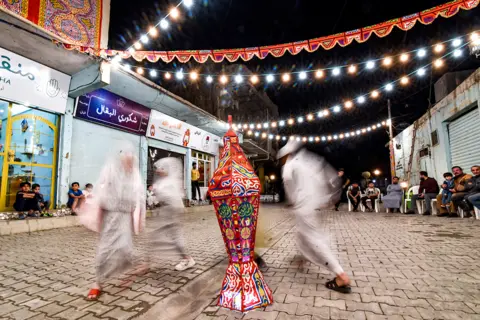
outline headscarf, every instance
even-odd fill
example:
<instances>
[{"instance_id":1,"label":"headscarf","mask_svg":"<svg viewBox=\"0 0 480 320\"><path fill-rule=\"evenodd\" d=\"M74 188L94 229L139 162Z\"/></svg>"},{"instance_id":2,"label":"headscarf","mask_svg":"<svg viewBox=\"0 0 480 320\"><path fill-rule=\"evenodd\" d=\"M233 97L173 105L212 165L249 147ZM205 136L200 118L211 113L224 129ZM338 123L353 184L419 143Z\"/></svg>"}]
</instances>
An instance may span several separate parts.
<instances>
[{"instance_id":1,"label":"headscarf","mask_svg":"<svg viewBox=\"0 0 480 320\"><path fill-rule=\"evenodd\" d=\"M135 149L133 145L127 142L119 151L113 153L111 157L106 163L101 172L99 179L96 184L97 187L93 204L84 210L83 215L89 215L91 219L101 219L101 211L123 212L127 211L132 213L134 224L134 231L137 235L143 229L145 218L146 206L145 193L139 169L138 153ZM131 165L128 169L125 165L125 161L130 161ZM89 228L95 231L100 231L92 227L85 225Z\"/></svg>"},{"instance_id":2,"label":"headscarf","mask_svg":"<svg viewBox=\"0 0 480 320\"><path fill-rule=\"evenodd\" d=\"M166 157L155 162L154 166L157 172L163 171L165 175L161 176L157 174L154 186L155 193L159 202L164 206L172 206L176 208L184 208L182 199L184 195L183 180L183 166L180 159L172 157Z\"/></svg>"}]
</instances>

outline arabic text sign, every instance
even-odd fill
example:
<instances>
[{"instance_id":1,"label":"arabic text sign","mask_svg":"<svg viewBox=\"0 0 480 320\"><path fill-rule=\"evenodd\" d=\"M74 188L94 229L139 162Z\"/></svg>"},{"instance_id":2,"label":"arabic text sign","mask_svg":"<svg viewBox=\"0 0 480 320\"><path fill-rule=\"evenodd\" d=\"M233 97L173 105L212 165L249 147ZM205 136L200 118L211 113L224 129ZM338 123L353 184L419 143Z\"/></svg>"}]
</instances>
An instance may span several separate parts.
<instances>
[{"instance_id":1,"label":"arabic text sign","mask_svg":"<svg viewBox=\"0 0 480 320\"><path fill-rule=\"evenodd\" d=\"M220 137L209 133L179 120L166 115L152 109L147 135L148 137L178 145L179 145L218 156L219 148Z\"/></svg>"},{"instance_id":2,"label":"arabic text sign","mask_svg":"<svg viewBox=\"0 0 480 320\"><path fill-rule=\"evenodd\" d=\"M112 93L106 90L101 89L82 96L78 98L75 117L81 118L92 121L119 128L129 132L145 136L148 125L151 110L137 103Z\"/></svg>"},{"instance_id":3,"label":"arabic text sign","mask_svg":"<svg viewBox=\"0 0 480 320\"><path fill-rule=\"evenodd\" d=\"M64 114L65 112L71 77L45 66L4 49L0 47L0 99L4 99L26 105L30 105Z\"/></svg>"}]
</instances>

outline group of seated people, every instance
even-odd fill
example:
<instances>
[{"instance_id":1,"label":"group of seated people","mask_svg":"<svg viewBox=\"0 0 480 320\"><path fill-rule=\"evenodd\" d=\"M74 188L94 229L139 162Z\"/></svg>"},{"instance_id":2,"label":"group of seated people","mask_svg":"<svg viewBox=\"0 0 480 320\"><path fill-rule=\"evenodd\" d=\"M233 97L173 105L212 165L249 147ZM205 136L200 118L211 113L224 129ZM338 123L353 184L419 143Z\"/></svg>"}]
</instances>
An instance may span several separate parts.
<instances>
[{"instance_id":1,"label":"group of seated people","mask_svg":"<svg viewBox=\"0 0 480 320\"><path fill-rule=\"evenodd\" d=\"M40 184L33 184L33 186L28 182L22 182L20 185L20 189L17 193L15 202L13 206L15 210L23 214L25 214L31 217L36 217L45 215L49 215L47 211L49 208L49 202L45 200L43 194L40 193Z\"/></svg>"},{"instance_id":2,"label":"group of seated people","mask_svg":"<svg viewBox=\"0 0 480 320\"><path fill-rule=\"evenodd\" d=\"M380 189L376 188L373 182L369 182L363 193L358 183L354 181L348 189L347 194L348 198L353 207L353 212L357 212L359 206L361 202L367 211L371 212L375 210L375 204L376 200L380 198ZM370 199L371 207L367 204Z\"/></svg>"},{"instance_id":3,"label":"group of seated people","mask_svg":"<svg viewBox=\"0 0 480 320\"><path fill-rule=\"evenodd\" d=\"M443 217L458 217L457 210L459 208L463 210L466 217L471 217L473 208L480 209L480 165L475 165L471 167L472 175L464 173L462 168L458 166L452 167L452 173L448 172L443 175L445 180L440 187L438 183L434 178L429 177L426 171L420 171L420 185L418 194L413 195L411 202L411 210L407 211L406 214L414 214L417 209L417 200L421 199L425 200L426 211L421 214L426 215L431 215L431 200L436 198L436 204L438 211L438 216Z\"/></svg>"}]
</instances>

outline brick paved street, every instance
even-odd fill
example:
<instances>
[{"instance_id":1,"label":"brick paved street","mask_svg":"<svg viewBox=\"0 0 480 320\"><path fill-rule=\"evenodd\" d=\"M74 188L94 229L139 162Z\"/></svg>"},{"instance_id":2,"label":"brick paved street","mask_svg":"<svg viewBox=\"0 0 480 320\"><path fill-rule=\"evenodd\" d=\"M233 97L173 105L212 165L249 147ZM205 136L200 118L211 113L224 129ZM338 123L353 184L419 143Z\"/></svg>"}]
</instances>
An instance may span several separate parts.
<instances>
[{"instance_id":1,"label":"brick paved street","mask_svg":"<svg viewBox=\"0 0 480 320\"><path fill-rule=\"evenodd\" d=\"M182 272L172 271L172 265L163 265L158 269L136 278L130 287L123 289L121 278L110 281L100 302L86 302L84 297L94 277L93 263L95 242L95 235L81 228L60 229L35 233L1 237L0 268L0 318L5 319L131 319L161 319L155 312L179 299L186 305L190 299L199 300L189 308L196 316L162 317L184 319L320 319L480 319L480 264L479 233L480 221L379 213L319 212L322 227L330 230L331 246L353 281L353 293L349 295L337 294L324 288L324 283L333 277L326 269L307 264L302 273L297 267L293 220L281 206L264 206L262 212L268 223L271 247L263 254L269 266L263 273L274 292L275 305L243 315L215 307L216 297L221 283L208 283L204 278L221 277L224 270L222 263L226 256L216 220L212 212L208 208L186 215L185 226L188 248L197 261L195 268ZM213 287L214 293L189 297L186 292ZM137 240L140 250L144 250L144 239Z\"/></svg>"}]
</instances>

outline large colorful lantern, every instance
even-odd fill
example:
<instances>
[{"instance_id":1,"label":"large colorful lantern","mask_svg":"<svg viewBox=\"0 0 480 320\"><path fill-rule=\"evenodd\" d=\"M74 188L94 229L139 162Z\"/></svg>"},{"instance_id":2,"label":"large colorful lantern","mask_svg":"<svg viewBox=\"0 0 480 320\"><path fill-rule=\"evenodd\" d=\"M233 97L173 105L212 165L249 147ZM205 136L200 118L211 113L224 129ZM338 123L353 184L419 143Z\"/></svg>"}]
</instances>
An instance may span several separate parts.
<instances>
[{"instance_id":1,"label":"large colorful lantern","mask_svg":"<svg viewBox=\"0 0 480 320\"><path fill-rule=\"evenodd\" d=\"M224 146L218 166L209 184L209 193L214 206L229 258L229 263L223 283L218 304L219 306L243 312L267 306L273 303L272 293L265 281L254 259L255 238L261 187L260 181L242 150L239 144L238 137L231 128L224 136Z\"/></svg>"}]
</instances>

